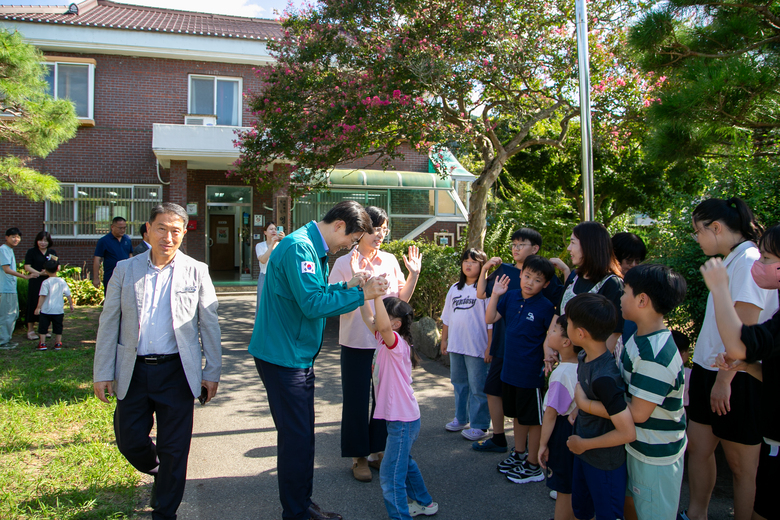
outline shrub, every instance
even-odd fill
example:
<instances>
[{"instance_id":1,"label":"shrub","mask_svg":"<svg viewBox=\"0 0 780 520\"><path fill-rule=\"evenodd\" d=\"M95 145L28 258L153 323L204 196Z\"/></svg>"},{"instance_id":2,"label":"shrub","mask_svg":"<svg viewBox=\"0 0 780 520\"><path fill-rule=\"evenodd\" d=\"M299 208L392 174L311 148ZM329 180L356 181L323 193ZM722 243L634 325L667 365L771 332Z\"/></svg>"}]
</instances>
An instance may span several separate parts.
<instances>
[{"instance_id":1,"label":"shrub","mask_svg":"<svg viewBox=\"0 0 780 520\"><path fill-rule=\"evenodd\" d=\"M74 305L101 305L104 299L104 294L101 288L95 288L90 279L82 276L83 268L67 265L60 268L59 276L65 280L70 289Z\"/></svg>"},{"instance_id":2,"label":"shrub","mask_svg":"<svg viewBox=\"0 0 780 520\"><path fill-rule=\"evenodd\" d=\"M410 302L414 310L416 320L426 315L438 321L443 310L446 295L450 286L458 280L460 273L460 251L452 247L443 247L426 240L418 241L395 241L381 245L382 249L395 255L400 265L404 268L403 254L408 254L408 248L412 245L417 245L422 255L422 263L420 276L414 293Z\"/></svg>"}]
</instances>

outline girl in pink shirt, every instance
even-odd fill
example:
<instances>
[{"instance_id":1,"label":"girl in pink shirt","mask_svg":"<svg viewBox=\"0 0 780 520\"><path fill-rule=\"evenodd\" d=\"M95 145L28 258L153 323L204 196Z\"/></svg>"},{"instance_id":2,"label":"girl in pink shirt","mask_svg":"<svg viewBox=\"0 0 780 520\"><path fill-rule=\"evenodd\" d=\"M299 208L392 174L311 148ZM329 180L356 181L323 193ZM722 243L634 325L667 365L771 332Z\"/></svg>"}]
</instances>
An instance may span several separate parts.
<instances>
[{"instance_id":1,"label":"girl in pink shirt","mask_svg":"<svg viewBox=\"0 0 780 520\"><path fill-rule=\"evenodd\" d=\"M412 516L436 514L438 506L429 494L417 465L409 452L420 431L420 412L412 387L411 369L418 364L418 356L411 344L411 326L413 319L413 309L407 302L395 297L385 298L379 297L374 300L375 316L367 302L360 308L362 319L377 341L377 364L376 403L374 418L386 420L388 434L384 457L380 469L380 481L387 510L391 520L410 520Z\"/></svg>"}]
</instances>

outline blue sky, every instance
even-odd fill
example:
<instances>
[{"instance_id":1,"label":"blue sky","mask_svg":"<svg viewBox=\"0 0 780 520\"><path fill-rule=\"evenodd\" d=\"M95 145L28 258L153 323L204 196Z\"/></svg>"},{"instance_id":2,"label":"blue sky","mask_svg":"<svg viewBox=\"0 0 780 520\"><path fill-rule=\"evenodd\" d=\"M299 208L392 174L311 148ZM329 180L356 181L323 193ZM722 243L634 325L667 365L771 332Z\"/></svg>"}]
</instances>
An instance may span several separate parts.
<instances>
[{"instance_id":1,"label":"blue sky","mask_svg":"<svg viewBox=\"0 0 780 520\"><path fill-rule=\"evenodd\" d=\"M123 0L117 3L122 3L194 11L252 17L267 18L271 19L275 18L274 9L281 13L288 6L288 0L134 0ZM73 2L64 0L0 0L0 5L61 5L66 6ZM292 4L297 7L303 4L305 0L292 0Z\"/></svg>"}]
</instances>

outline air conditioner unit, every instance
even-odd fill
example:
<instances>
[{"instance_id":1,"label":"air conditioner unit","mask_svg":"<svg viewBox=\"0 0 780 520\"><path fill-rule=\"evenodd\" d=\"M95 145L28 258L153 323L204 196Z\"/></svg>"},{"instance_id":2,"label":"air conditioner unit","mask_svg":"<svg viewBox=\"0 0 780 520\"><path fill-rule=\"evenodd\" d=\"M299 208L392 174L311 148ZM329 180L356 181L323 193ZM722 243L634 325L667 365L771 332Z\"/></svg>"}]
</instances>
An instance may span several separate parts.
<instances>
[{"instance_id":1,"label":"air conditioner unit","mask_svg":"<svg viewBox=\"0 0 780 520\"><path fill-rule=\"evenodd\" d=\"M217 117L213 115L185 115L185 125L204 126L215 126L217 122Z\"/></svg>"}]
</instances>

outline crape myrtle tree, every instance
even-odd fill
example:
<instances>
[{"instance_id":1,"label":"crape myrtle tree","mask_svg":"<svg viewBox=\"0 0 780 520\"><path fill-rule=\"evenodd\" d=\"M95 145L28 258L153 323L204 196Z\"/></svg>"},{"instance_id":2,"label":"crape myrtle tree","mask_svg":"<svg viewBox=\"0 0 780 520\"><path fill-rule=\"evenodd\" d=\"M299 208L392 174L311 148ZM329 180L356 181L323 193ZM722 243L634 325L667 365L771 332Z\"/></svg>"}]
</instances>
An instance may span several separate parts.
<instances>
[{"instance_id":1,"label":"crape myrtle tree","mask_svg":"<svg viewBox=\"0 0 780 520\"><path fill-rule=\"evenodd\" d=\"M673 161L696 157L708 157L728 155L777 155L780 129L780 4L776 1L731 0L664 0L644 14L630 32L630 42L639 52L641 65L646 70L664 74L668 79L659 94L660 102L652 105L649 115L654 129L647 147L651 156Z\"/></svg>"},{"instance_id":2,"label":"crape myrtle tree","mask_svg":"<svg viewBox=\"0 0 780 520\"><path fill-rule=\"evenodd\" d=\"M335 165L363 157L373 157L375 167L388 168L392 159L401 156L401 144L409 143L425 154L442 143L459 145L461 151L473 150L480 158L481 170L471 189L468 233L469 247L482 247L489 191L509 158L534 144L562 148L572 118L578 115L574 1L500 0L326 0L299 12L288 13L283 22L283 38L268 45L277 62L256 71L264 82L262 91L249 93L249 103L257 122L236 141L242 150L234 174L269 190L288 185L293 197L324 186L324 174ZM606 82L605 91L628 90L640 105L648 100L640 90L642 74L625 68L618 58L628 20L634 15L638 4L607 0L589 5L592 74L597 85ZM616 98L604 95L603 110L612 110L614 118L625 116L625 109L609 103ZM278 162L287 163L288 169L268 167Z\"/></svg>"},{"instance_id":3,"label":"crape myrtle tree","mask_svg":"<svg viewBox=\"0 0 780 520\"><path fill-rule=\"evenodd\" d=\"M55 177L38 172L28 166L33 157L44 158L62 143L75 135L78 121L73 104L67 100L55 100L47 94L48 86L44 76L43 57L35 47L24 42L21 35L0 29L0 115L6 117L0 117L0 143L8 143L2 148L9 151L14 145L20 153L0 153L0 190L8 190L34 201L51 200L61 200L60 187Z\"/></svg>"}]
</instances>

